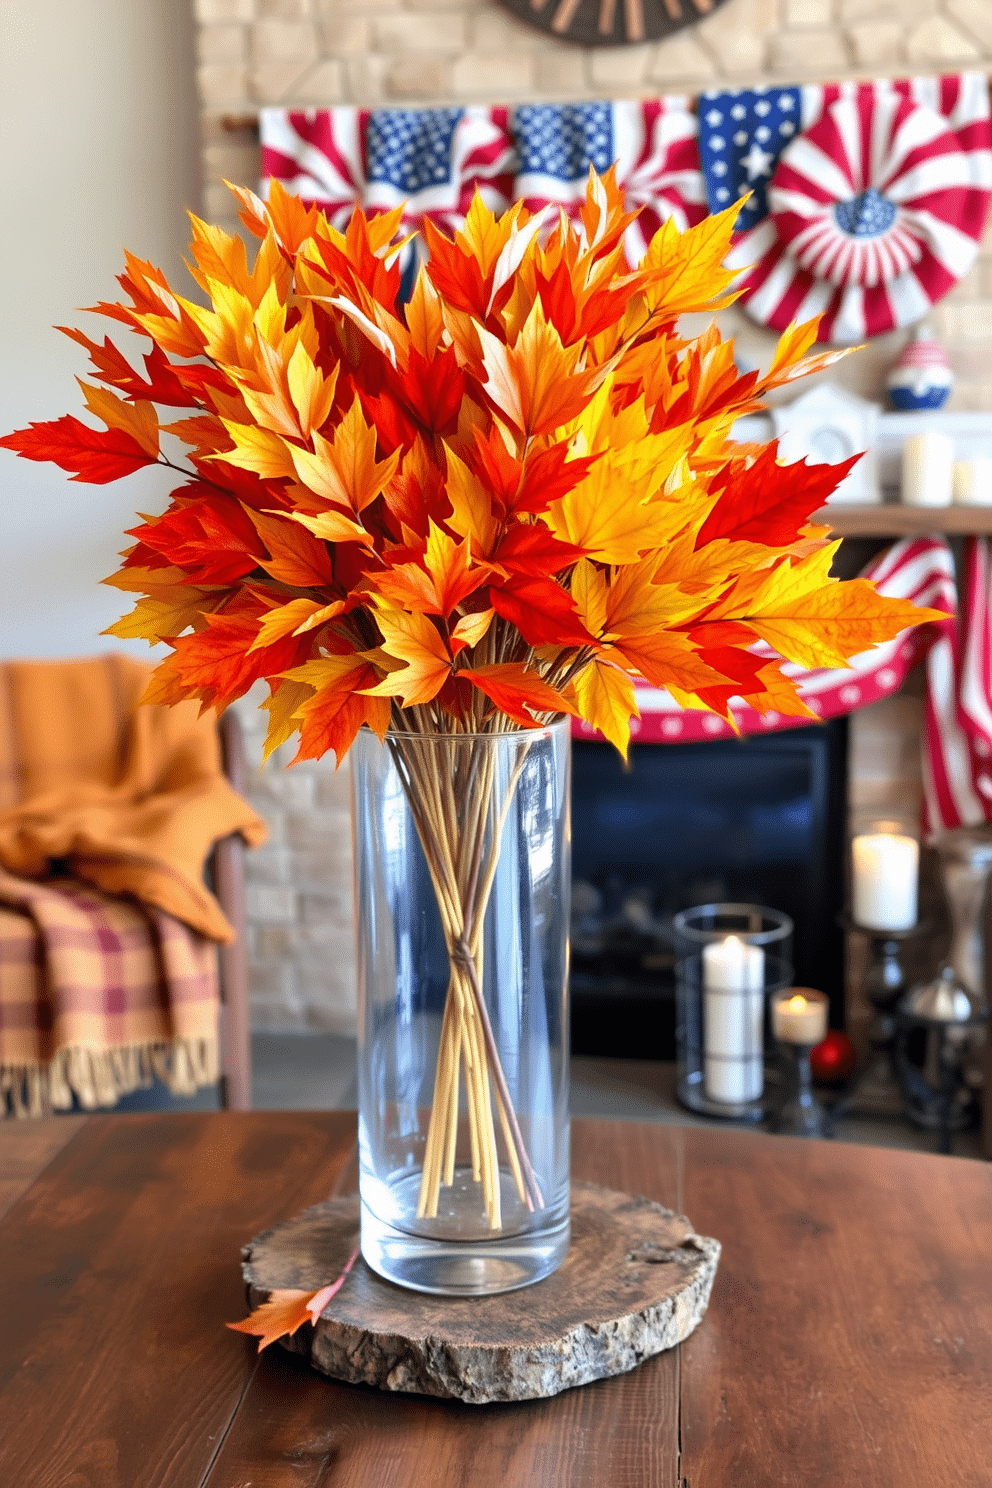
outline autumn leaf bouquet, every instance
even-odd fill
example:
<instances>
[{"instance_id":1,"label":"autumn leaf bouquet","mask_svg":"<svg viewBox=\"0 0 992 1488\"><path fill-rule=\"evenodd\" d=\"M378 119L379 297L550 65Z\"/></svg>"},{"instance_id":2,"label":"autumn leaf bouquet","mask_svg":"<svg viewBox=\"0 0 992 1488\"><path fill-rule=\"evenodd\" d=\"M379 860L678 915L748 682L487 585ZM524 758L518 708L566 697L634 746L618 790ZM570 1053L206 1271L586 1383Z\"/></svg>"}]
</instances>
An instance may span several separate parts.
<instances>
[{"instance_id":1,"label":"autumn leaf bouquet","mask_svg":"<svg viewBox=\"0 0 992 1488\"><path fill-rule=\"evenodd\" d=\"M412 811L443 922L450 976L419 1195L420 1216L436 1215L440 1188L451 1181L461 1084L471 1120L472 1160L490 1226L500 1227L499 1142L528 1210L544 1202L509 1097L482 994L481 930L515 776L498 782L481 748L447 768L436 741L521 733L521 770L532 731L570 714L586 720L626 753L638 679L667 690L679 704L729 717L730 699L801 718L811 716L781 665L834 666L929 615L830 574L835 545L812 518L849 466L780 466L774 448L732 443L730 427L770 390L834 359L832 353L799 363L815 338L815 323L785 332L767 376L740 373L716 328L683 338L679 317L724 306L734 298L725 259L735 212L710 218L683 235L666 222L635 270L626 264L622 239L630 221L612 174L591 177L579 223L515 206L496 220L477 197L453 242L425 221L428 256L407 303L401 302L397 211L368 219L356 210L344 234L274 184L268 202L235 187L245 225L261 242L251 263L241 240L193 218L193 273L206 303L176 294L158 270L128 255L121 302L94 308L150 343L140 371L110 342L67 331L88 352L96 380L81 387L100 430L69 416L7 436L0 443L31 459L54 461L80 481L107 482L156 463L181 475L166 512L143 518L111 584L140 597L111 633L168 645L146 698L166 705L192 697L219 711L263 678L268 685L268 752L299 733L298 759L346 755L359 730L370 730L390 748Z\"/></svg>"}]
</instances>

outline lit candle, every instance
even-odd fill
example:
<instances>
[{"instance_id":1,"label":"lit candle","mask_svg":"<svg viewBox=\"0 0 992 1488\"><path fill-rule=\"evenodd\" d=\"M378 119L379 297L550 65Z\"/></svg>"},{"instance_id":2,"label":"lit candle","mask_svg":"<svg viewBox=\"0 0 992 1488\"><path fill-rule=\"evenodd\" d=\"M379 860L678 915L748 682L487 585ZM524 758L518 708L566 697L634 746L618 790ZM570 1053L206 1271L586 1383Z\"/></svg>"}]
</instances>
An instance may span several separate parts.
<instances>
[{"instance_id":1,"label":"lit candle","mask_svg":"<svg viewBox=\"0 0 992 1488\"><path fill-rule=\"evenodd\" d=\"M939 507L951 504L954 443L950 436L937 430L929 430L920 434L907 437L903 446L901 498L904 504L920 507Z\"/></svg>"},{"instance_id":2,"label":"lit candle","mask_svg":"<svg viewBox=\"0 0 992 1488\"><path fill-rule=\"evenodd\" d=\"M793 989L772 1003L772 1026L775 1037L782 1042L799 1045L812 1046L820 1043L826 1035L828 1022L829 1000L824 993L811 989Z\"/></svg>"},{"instance_id":3,"label":"lit candle","mask_svg":"<svg viewBox=\"0 0 992 1488\"><path fill-rule=\"evenodd\" d=\"M702 951L704 999L704 1090L710 1099L729 1103L740 1103L759 1099L763 1086L762 1044L764 968L764 951L731 934L723 940L706 943Z\"/></svg>"},{"instance_id":4,"label":"lit candle","mask_svg":"<svg viewBox=\"0 0 992 1488\"><path fill-rule=\"evenodd\" d=\"M917 916L919 849L917 841L909 836L881 832L854 837L852 845L853 863L853 917L857 924L870 929L905 930L915 925Z\"/></svg>"}]
</instances>

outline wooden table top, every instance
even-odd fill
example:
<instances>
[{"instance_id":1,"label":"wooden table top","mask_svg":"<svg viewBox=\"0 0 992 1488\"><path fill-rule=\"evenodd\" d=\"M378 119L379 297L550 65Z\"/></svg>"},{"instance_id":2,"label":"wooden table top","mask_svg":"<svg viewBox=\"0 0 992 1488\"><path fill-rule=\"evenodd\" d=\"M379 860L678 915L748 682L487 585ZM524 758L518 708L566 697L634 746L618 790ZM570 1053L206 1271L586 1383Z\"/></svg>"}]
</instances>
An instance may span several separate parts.
<instances>
[{"instance_id":1,"label":"wooden table top","mask_svg":"<svg viewBox=\"0 0 992 1488\"><path fill-rule=\"evenodd\" d=\"M245 1314L239 1246L266 1226L356 1182L354 1117L340 1113L221 1113L200 1115L110 1116L0 1125L0 1482L19 1488L560 1488L925 1488L987 1488L992 1478L992 1168L974 1161L721 1130L587 1121L572 1124L575 1176L650 1197L688 1214L699 1231L722 1240L723 1253L708 1314L688 1342L624 1375L543 1401L480 1408L335 1384L274 1347L258 1358L253 1342L222 1327Z\"/></svg>"}]
</instances>

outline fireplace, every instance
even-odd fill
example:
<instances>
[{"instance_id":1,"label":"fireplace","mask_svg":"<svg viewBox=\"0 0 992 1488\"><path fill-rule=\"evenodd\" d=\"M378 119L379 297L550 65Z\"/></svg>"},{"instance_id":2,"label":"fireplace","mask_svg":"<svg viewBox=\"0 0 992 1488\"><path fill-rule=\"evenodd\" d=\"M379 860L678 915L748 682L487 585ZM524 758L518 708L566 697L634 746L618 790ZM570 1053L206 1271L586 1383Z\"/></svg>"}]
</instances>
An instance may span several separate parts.
<instances>
[{"instance_id":1,"label":"fireplace","mask_svg":"<svg viewBox=\"0 0 992 1488\"><path fill-rule=\"evenodd\" d=\"M674 1058L675 1018L671 918L681 907L718 900L759 903L785 911L794 919L795 984L817 987L829 995L834 1026L844 1023L844 945L838 919L843 903L847 718L762 736L677 745L633 745L628 769L610 745L599 741L573 741L572 1047L575 1053L662 1059Z\"/></svg>"}]
</instances>

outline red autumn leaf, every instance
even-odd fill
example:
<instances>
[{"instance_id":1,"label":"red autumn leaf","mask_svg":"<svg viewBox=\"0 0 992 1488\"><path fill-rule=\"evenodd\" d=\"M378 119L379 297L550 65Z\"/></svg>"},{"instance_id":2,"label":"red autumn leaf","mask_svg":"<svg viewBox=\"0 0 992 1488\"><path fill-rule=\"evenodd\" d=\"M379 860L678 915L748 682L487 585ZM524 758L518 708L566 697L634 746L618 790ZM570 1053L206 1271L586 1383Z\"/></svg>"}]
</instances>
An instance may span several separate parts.
<instances>
[{"instance_id":1,"label":"red autumn leaf","mask_svg":"<svg viewBox=\"0 0 992 1488\"><path fill-rule=\"evenodd\" d=\"M263 676L287 671L310 646L307 638L285 637L269 646L251 650L259 629L260 621L247 615L206 615L207 626L203 631L180 637L173 642L174 654L164 666L179 678L188 696L197 696L205 707L216 707L218 711L242 695Z\"/></svg>"},{"instance_id":2,"label":"red autumn leaf","mask_svg":"<svg viewBox=\"0 0 992 1488\"><path fill-rule=\"evenodd\" d=\"M835 465L810 465L803 462L786 466L777 463L777 446L773 444L763 449L757 460L749 467L742 461L732 466L729 480L699 532L696 549L717 538L724 537L761 543L770 547L784 546L794 541L815 510L821 507L861 456L856 455Z\"/></svg>"},{"instance_id":3,"label":"red autumn leaf","mask_svg":"<svg viewBox=\"0 0 992 1488\"><path fill-rule=\"evenodd\" d=\"M414 415L423 429L432 434L451 432L457 424L458 415L466 394L467 380L460 367L453 346L442 349L429 361L413 348L404 374L392 373L386 378L389 389Z\"/></svg>"},{"instance_id":4,"label":"red autumn leaf","mask_svg":"<svg viewBox=\"0 0 992 1488\"><path fill-rule=\"evenodd\" d=\"M538 674L525 668L521 662L474 667L458 674L484 693L501 711L524 727L533 727L535 716L544 713L575 713L575 708L557 690L542 680Z\"/></svg>"},{"instance_id":5,"label":"red autumn leaf","mask_svg":"<svg viewBox=\"0 0 992 1488\"><path fill-rule=\"evenodd\" d=\"M498 614L515 625L528 645L584 646L592 644L592 638L578 619L574 600L551 578L537 579L513 579L505 586L491 585L489 592L491 605Z\"/></svg>"},{"instance_id":6,"label":"red autumn leaf","mask_svg":"<svg viewBox=\"0 0 992 1488\"><path fill-rule=\"evenodd\" d=\"M508 574L543 579L559 573L585 557L585 549L558 539L544 523L526 524L517 522L507 530L491 556L491 562L506 570Z\"/></svg>"},{"instance_id":7,"label":"red autumn leaf","mask_svg":"<svg viewBox=\"0 0 992 1488\"><path fill-rule=\"evenodd\" d=\"M423 225L424 236L429 250L427 272L434 286L445 301L454 308L463 310L484 319L487 313L489 297L488 283L476 258L466 253L454 242L440 231L429 218L425 218Z\"/></svg>"},{"instance_id":8,"label":"red autumn leaf","mask_svg":"<svg viewBox=\"0 0 992 1488\"><path fill-rule=\"evenodd\" d=\"M145 547L160 555L162 559L187 573L189 582L204 585L232 585L259 566L261 545L252 523L238 501L194 481L175 493L175 505L160 518L130 532Z\"/></svg>"},{"instance_id":9,"label":"red autumn leaf","mask_svg":"<svg viewBox=\"0 0 992 1488\"><path fill-rule=\"evenodd\" d=\"M119 429L93 430L70 414L53 421L33 423L26 429L19 430L0 438L0 447L10 449L22 457L39 462L51 462L72 473L71 480L94 484L104 484L118 479L157 461L133 438Z\"/></svg>"},{"instance_id":10,"label":"red autumn leaf","mask_svg":"<svg viewBox=\"0 0 992 1488\"><path fill-rule=\"evenodd\" d=\"M522 512L539 513L546 511L553 502L565 496L579 484L601 456L597 455L568 458L568 445L560 443L529 457L526 463L523 484L516 496L508 502L509 509L516 513Z\"/></svg>"},{"instance_id":11,"label":"red autumn leaf","mask_svg":"<svg viewBox=\"0 0 992 1488\"><path fill-rule=\"evenodd\" d=\"M113 343L105 336L102 347L79 330L67 327L56 327L87 350L98 377L133 398L145 400L164 405L184 408L190 406L191 395L160 348L154 344L151 352L144 355L143 359L148 375L148 381L143 380Z\"/></svg>"}]
</instances>

